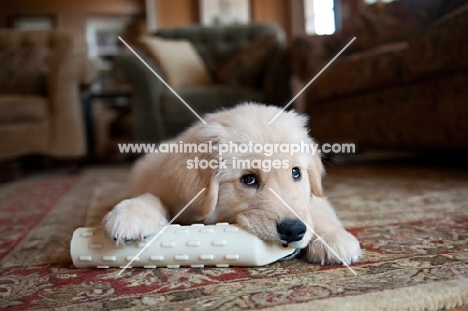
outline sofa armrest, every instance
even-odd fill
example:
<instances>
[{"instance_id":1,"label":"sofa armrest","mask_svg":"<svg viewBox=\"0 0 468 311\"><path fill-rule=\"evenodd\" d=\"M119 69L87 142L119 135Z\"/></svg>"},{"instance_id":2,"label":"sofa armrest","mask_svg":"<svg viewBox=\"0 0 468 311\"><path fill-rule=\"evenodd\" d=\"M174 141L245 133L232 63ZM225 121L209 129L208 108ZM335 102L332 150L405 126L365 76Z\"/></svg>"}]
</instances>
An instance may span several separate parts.
<instances>
[{"instance_id":1,"label":"sofa armrest","mask_svg":"<svg viewBox=\"0 0 468 311\"><path fill-rule=\"evenodd\" d=\"M272 104L280 106L286 105L291 100L292 86L292 75L290 63L290 49L281 45L274 54L265 71L263 82L263 91L265 95L265 100L267 104Z\"/></svg>"},{"instance_id":2,"label":"sofa armrest","mask_svg":"<svg viewBox=\"0 0 468 311\"><path fill-rule=\"evenodd\" d=\"M95 65L90 59L83 57L81 61L81 65L80 66L81 70L79 79L80 83L84 85L88 85L92 83L93 81L97 76L98 71Z\"/></svg>"},{"instance_id":3,"label":"sofa armrest","mask_svg":"<svg viewBox=\"0 0 468 311\"><path fill-rule=\"evenodd\" d=\"M165 87L161 81L153 73L149 68L133 54L119 55L115 60L115 69L121 73L131 83L133 92L132 99L132 112L133 134L136 141L143 142L156 142L165 138L162 113L161 108L161 95ZM156 63L140 51L136 51L158 75L165 79L162 71Z\"/></svg>"},{"instance_id":4,"label":"sofa armrest","mask_svg":"<svg viewBox=\"0 0 468 311\"><path fill-rule=\"evenodd\" d=\"M87 55L87 46L85 40L80 34L64 31L51 32L50 37L54 47L51 57L54 61L47 79L47 92L50 108L50 121L51 133L49 150L51 154L58 156L68 156L72 157L85 155L86 151L85 135L83 113L81 101L80 87L83 82L90 81L94 76L95 72L94 67L89 61Z\"/></svg>"}]
</instances>

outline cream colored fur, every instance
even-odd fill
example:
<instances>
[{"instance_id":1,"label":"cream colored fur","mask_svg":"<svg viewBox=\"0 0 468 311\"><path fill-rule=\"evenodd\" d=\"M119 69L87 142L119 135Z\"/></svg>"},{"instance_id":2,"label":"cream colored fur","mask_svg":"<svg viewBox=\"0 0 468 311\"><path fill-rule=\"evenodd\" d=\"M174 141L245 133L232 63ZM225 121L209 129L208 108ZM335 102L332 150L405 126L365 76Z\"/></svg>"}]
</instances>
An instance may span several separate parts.
<instances>
[{"instance_id":1,"label":"cream colored fur","mask_svg":"<svg viewBox=\"0 0 468 311\"><path fill-rule=\"evenodd\" d=\"M346 231L342 226L329 202L322 197L321 179L324 171L319 155L312 155L308 153L299 153L292 155L285 153L275 153L270 157L257 153L224 153L223 158L227 160L227 169L187 169L187 160L197 158L210 160L219 158L216 152L212 154L203 153L193 154L177 153L173 154L159 153L146 155L136 163L132 171L129 183L129 199L120 202L103 218L103 226L108 236L121 241L132 239L140 239L157 232L161 223L166 223L182 209L203 188L207 189L174 222L180 224L229 222L237 224L262 239L285 244L279 237L276 226L281 220L296 218L286 206L273 194L269 188L273 189L309 226L331 246L346 263L356 262L361 254L360 245L356 238ZM268 125L269 121L279 112L278 108L254 104L243 104L232 109L210 114L204 118L208 125L198 123L175 138L174 142L194 143L198 144L210 141L215 145L232 142L239 144L251 141L255 143L314 143L307 133L307 118L295 112L285 111L272 124ZM306 248L305 253L308 261L324 264L342 263L308 228L303 238L299 241L289 243L289 245L301 249ZM232 158L238 159L273 159L288 160L289 168L273 169L269 172L253 169L246 170L232 167ZM260 181L258 187L250 187L241 182L241 177L249 173L255 174ZM302 172L302 179L294 180L291 175L291 167L299 167Z\"/></svg>"}]
</instances>

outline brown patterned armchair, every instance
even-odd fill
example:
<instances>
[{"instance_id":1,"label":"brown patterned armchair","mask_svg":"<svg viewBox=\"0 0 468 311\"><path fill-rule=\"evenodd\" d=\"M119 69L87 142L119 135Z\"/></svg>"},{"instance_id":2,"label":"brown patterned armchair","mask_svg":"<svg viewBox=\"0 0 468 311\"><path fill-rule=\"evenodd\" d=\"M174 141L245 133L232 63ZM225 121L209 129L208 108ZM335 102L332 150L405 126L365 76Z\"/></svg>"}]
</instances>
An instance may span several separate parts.
<instances>
[{"instance_id":1,"label":"brown patterned armchair","mask_svg":"<svg viewBox=\"0 0 468 311\"><path fill-rule=\"evenodd\" d=\"M33 154L42 154L60 157L76 157L84 155L86 151L85 136L82 108L80 98L80 84L90 81L94 73L94 68L87 58L87 46L81 35L65 31L26 31L1 29L0 35L0 160L7 159L22 155Z\"/></svg>"},{"instance_id":2,"label":"brown patterned armchair","mask_svg":"<svg viewBox=\"0 0 468 311\"><path fill-rule=\"evenodd\" d=\"M420 150L443 149L468 149L468 5L465 0L400 0L389 3L365 6L352 26L330 36L314 36L298 38L292 45L293 72L305 83L315 75L343 47L355 36L357 40L308 88L304 110L310 115L312 133L321 142L352 142L362 147L392 148Z\"/></svg>"}]
</instances>

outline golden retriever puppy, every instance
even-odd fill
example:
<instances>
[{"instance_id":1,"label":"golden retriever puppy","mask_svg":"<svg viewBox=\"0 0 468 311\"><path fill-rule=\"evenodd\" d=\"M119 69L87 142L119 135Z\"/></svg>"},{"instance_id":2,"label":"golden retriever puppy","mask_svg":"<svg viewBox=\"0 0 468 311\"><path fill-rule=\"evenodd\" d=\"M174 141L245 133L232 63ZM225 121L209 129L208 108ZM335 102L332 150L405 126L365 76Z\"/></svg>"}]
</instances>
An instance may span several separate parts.
<instances>
[{"instance_id":1,"label":"golden retriever puppy","mask_svg":"<svg viewBox=\"0 0 468 311\"><path fill-rule=\"evenodd\" d=\"M200 146L212 145L211 150L193 150L189 152L157 153L147 154L136 163L132 171L129 183L129 199L120 202L103 218L103 226L107 236L121 242L134 239L143 239L158 232L160 225L165 224L173 217L204 188L207 189L173 222L186 225L195 223L214 224L220 222L236 224L264 240L290 246L299 250L304 249L307 261L328 264L356 262L362 254L358 240L344 229L329 202L322 197L321 179L324 171L319 154L310 152L295 152L282 148L271 151L271 146L288 146L315 143L308 135L307 118L292 111L284 111L273 123L267 124L280 110L275 107L253 104L244 104L231 109L209 114L204 118L207 124L198 123L188 129L173 140L173 144L190 144ZM244 150L247 145L264 146L264 150ZM341 258L336 257L317 236L321 237Z\"/></svg>"}]
</instances>

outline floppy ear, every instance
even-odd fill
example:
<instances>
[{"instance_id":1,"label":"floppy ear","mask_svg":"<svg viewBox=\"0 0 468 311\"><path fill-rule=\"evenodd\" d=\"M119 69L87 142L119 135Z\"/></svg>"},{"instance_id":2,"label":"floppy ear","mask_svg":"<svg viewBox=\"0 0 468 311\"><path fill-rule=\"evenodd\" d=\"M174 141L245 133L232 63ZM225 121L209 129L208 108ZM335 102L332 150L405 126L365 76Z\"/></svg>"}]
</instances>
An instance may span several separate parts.
<instances>
[{"instance_id":1,"label":"floppy ear","mask_svg":"<svg viewBox=\"0 0 468 311\"><path fill-rule=\"evenodd\" d=\"M317 197L322 197L322 185L321 181L323 176L325 173L324 167L322 163L321 158L319 153L314 153L316 154L312 155L312 159L310 165L307 170L312 194Z\"/></svg>"},{"instance_id":2,"label":"floppy ear","mask_svg":"<svg viewBox=\"0 0 468 311\"><path fill-rule=\"evenodd\" d=\"M181 163L177 163L178 168L173 168L177 170L171 178L173 184L176 188L176 192L182 199L187 202L191 201L204 187L205 189L195 200L188 209L192 210L197 219L202 220L206 218L216 207L218 199L219 183L217 173L217 169L207 168L203 169L199 168L187 168L186 160ZM187 160L193 160L196 155L185 154L183 158ZM203 154L199 154L198 157L199 160L205 159L211 161Z\"/></svg>"},{"instance_id":3,"label":"floppy ear","mask_svg":"<svg viewBox=\"0 0 468 311\"><path fill-rule=\"evenodd\" d=\"M187 203L191 201L203 188L206 188L187 209L192 211L195 217L199 220L203 220L215 209L218 199L219 184L217 167L213 168L207 167L203 169L199 166L195 165L195 160L197 157L199 162L206 160L208 164L212 160L218 160L216 151L212 154L208 152L178 153L172 154L169 159L167 166L171 168L167 176L174 188L174 194L178 196ZM197 132L190 130L180 139L186 143L199 145L204 143L208 144L208 140L193 134ZM217 161L212 163L218 165Z\"/></svg>"}]
</instances>

